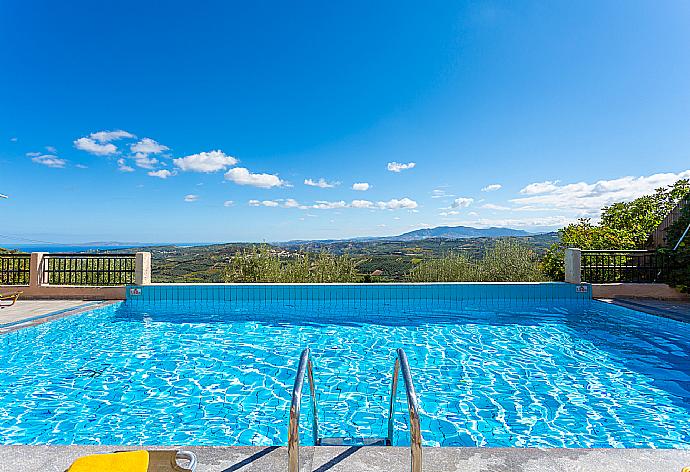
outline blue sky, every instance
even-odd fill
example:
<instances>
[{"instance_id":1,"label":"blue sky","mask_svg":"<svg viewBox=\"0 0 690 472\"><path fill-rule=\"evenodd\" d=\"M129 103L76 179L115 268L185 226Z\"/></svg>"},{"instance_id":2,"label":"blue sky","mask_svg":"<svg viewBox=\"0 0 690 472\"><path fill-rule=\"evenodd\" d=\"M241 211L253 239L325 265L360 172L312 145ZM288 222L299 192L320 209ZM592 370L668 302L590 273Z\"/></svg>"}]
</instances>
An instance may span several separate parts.
<instances>
[{"instance_id":1,"label":"blue sky","mask_svg":"<svg viewBox=\"0 0 690 472\"><path fill-rule=\"evenodd\" d=\"M11 197L0 201L0 242L167 241L252 241L387 235L435 225L508 226L536 231L557 228L581 216L597 217L601 205L631 198L690 174L690 3L684 1L424 2L114 2L0 2L0 193Z\"/></svg>"}]
</instances>

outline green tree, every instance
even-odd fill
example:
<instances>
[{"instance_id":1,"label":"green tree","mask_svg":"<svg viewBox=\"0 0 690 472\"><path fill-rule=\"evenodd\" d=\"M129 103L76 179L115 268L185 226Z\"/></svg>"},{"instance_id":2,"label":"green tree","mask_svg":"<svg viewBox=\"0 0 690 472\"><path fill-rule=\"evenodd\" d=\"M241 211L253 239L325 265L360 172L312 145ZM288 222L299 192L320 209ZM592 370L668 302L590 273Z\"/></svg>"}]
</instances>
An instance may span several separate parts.
<instances>
[{"instance_id":1,"label":"green tree","mask_svg":"<svg viewBox=\"0 0 690 472\"><path fill-rule=\"evenodd\" d=\"M603 208L600 223L596 225L592 224L590 219L581 219L576 223L567 226L559 231L560 241L549 248L542 261L542 269L546 275L555 280L564 280L564 254L566 248L574 247L586 250L597 249L623 250L632 249L644 249L650 234L666 216L686 195L690 194L690 180L684 178L669 186L657 189L654 194L640 197L630 202L619 202Z\"/></svg>"}]
</instances>

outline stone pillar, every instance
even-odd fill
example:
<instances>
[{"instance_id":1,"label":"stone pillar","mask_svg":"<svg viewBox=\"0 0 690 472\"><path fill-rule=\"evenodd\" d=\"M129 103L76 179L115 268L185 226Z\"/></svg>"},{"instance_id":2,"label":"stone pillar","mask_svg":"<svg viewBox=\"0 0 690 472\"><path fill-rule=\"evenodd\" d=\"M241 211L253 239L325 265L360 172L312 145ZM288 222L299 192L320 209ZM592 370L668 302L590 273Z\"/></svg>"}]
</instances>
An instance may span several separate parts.
<instances>
[{"instance_id":1,"label":"stone pillar","mask_svg":"<svg viewBox=\"0 0 690 472\"><path fill-rule=\"evenodd\" d=\"M29 287L40 287L45 284L47 284L48 280L44 280L43 266L44 256L48 253L40 252L33 252L30 256L30 266Z\"/></svg>"},{"instance_id":2,"label":"stone pillar","mask_svg":"<svg viewBox=\"0 0 690 472\"><path fill-rule=\"evenodd\" d=\"M135 285L147 285L151 284L151 252L137 252L135 258Z\"/></svg>"},{"instance_id":3,"label":"stone pillar","mask_svg":"<svg viewBox=\"0 0 690 472\"><path fill-rule=\"evenodd\" d=\"M578 284L582 283L581 274L581 250L577 248L568 248L565 252L565 282L569 283Z\"/></svg>"}]
</instances>

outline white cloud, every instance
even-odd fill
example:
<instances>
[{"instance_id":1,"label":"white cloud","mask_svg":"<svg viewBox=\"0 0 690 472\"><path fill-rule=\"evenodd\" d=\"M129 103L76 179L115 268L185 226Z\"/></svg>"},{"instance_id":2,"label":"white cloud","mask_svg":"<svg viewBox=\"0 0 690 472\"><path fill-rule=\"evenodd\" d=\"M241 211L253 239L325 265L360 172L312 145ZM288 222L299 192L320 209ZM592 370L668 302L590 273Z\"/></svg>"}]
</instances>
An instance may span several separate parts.
<instances>
[{"instance_id":1,"label":"white cloud","mask_svg":"<svg viewBox=\"0 0 690 472\"><path fill-rule=\"evenodd\" d=\"M56 154L57 153L57 149L53 146L45 146L45 148L48 152L52 154Z\"/></svg>"},{"instance_id":2,"label":"white cloud","mask_svg":"<svg viewBox=\"0 0 690 472\"><path fill-rule=\"evenodd\" d=\"M388 209L392 210L401 209L414 209L418 207L417 202L408 198L403 198L401 199L392 199L387 202L383 202L381 201L377 202L377 206L381 209Z\"/></svg>"},{"instance_id":3,"label":"white cloud","mask_svg":"<svg viewBox=\"0 0 690 472\"><path fill-rule=\"evenodd\" d=\"M325 201L318 201L310 208L324 210L345 208L349 205L346 202L341 200L342 201L331 201L333 202Z\"/></svg>"},{"instance_id":4,"label":"white cloud","mask_svg":"<svg viewBox=\"0 0 690 472\"><path fill-rule=\"evenodd\" d=\"M147 173L148 175L153 177L157 177L161 179L166 179L174 174L170 171L166 169L162 169L155 171L151 171Z\"/></svg>"},{"instance_id":5,"label":"white cloud","mask_svg":"<svg viewBox=\"0 0 690 472\"><path fill-rule=\"evenodd\" d=\"M117 151L117 147L110 142L113 141L125 138L135 138L134 134L121 130L116 130L114 131L101 131L92 133L87 137L80 138L74 141L74 146L78 149L97 155L103 156L115 154Z\"/></svg>"},{"instance_id":6,"label":"white cloud","mask_svg":"<svg viewBox=\"0 0 690 472\"><path fill-rule=\"evenodd\" d=\"M104 143L125 138L135 138L136 136L130 133L123 130L117 130L113 131L102 131L91 133L89 139Z\"/></svg>"},{"instance_id":7,"label":"white cloud","mask_svg":"<svg viewBox=\"0 0 690 472\"><path fill-rule=\"evenodd\" d=\"M340 184L338 183L340 182L329 182L324 179L325 178L321 178L317 180L319 181L315 181L312 179L306 179L304 180L304 184L308 186L312 186L322 188L332 188Z\"/></svg>"},{"instance_id":8,"label":"white cloud","mask_svg":"<svg viewBox=\"0 0 690 472\"><path fill-rule=\"evenodd\" d=\"M553 229L564 226L575 221L575 218L571 218L564 216L557 215L555 216L545 216L528 219L493 219L479 218L467 220L453 221L452 225L465 225L479 228L496 227L518 228L525 229Z\"/></svg>"},{"instance_id":9,"label":"white cloud","mask_svg":"<svg viewBox=\"0 0 690 472\"><path fill-rule=\"evenodd\" d=\"M444 217L456 215L460 214L460 212L456 210L449 210L451 211L446 211L439 213L439 215Z\"/></svg>"},{"instance_id":10,"label":"white cloud","mask_svg":"<svg viewBox=\"0 0 690 472\"><path fill-rule=\"evenodd\" d=\"M432 198L447 198L454 197L454 195L447 193L446 190L442 189L434 189L432 192Z\"/></svg>"},{"instance_id":11,"label":"white cloud","mask_svg":"<svg viewBox=\"0 0 690 472\"><path fill-rule=\"evenodd\" d=\"M280 202L276 200L265 200L261 201L257 200L251 200L248 202L250 206L255 206L274 207L278 207L280 206Z\"/></svg>"},{"instance_id":12,"label":"white cloud","mask_svg":"<svg viewBox=\"0 0 690 472\"><path fill-rule=\"evenodd\" d=\"M610 180L602 180L592 183L583 182L559 185L558 182L543 182L529 185L520 192L529 196L516 198L509 201L521 205L522 211L538 211L537 208L548 211L558 210L571 212L580 216L598 216L601 208L616 202L626 202L647 194L653 193L655 189L672 184L678 180L690 178L690 170L677 173L662 173L645 176L628 176Z\"/></svg>"},{"instance_id":13,"label":"white cloud","mask_svg":"<svg viewBox=\"0 0 690 472\"><path fill-rule=\"evenodd\" d=\"M354 208L374 208L374 203L370 201L366 200L353 200L350 205Z\"/></svg>"},{"instance_id":14,"label":"white cloud","mask_svg":"<svg viewBox=\"0 0 690 472\"><path fill-rule=\"evenodd\" d=\"M290 198L285 200L283 206L286 208L300 208L302 207L297 200Z\"/></svg>"},{"instance_id":15,"label":"white cloud","mask_svg":"<svg viewBox=\"0 0 690 472\"><path fill-rule=\"evenodd\" d=\"M146 153L136 153L134 156L135 163L138 167L146 169L154 169L155 165L159 163L159 160L153 157L149 157Z\"/></svg>"},{"instance_id":16,"label":"white cloud","mask_svg":"<svg viewBox=\"0 0 690 472\"><path fill-rule=\"evenodd\" d=\"M75 164L75 167L81 169L87 169L88 167L88 166L81 164Z\"/></svg>"},{"instance_id":17,"label":"white cloud","mask_svg":"<svg viewBox=\"0 0 690 472\"><path fill-rule=\"evenodd\" d=\"M157 154L170 149L166 146L161 144L150 138L144 138L136 143L131 145L130 149L133 153L152 154Z\"/></svg>"},{"instance_id":18,"label":"white cloud","mask_svg":"<svg viewBox=\"0 0 690 472\"><path fill-rule=\"evenodd\" d=\"M358 191L366 191L370 189L371 187L372 186L368 183L364 182L358 182L360 183L355 183L352 185L352 189Z\"/></svg>"},{"instance_id":19,"label":"white cloud","mask_svg":"<svg viewBox=\"0 0 690 472\"><path fill-rule=\"evenodd\" d=\"M117 160L118 170L122 172L133 172L136 170L130 166L126 163L125 159L121 158Z\"/></svg>"},{"instance_id":20,"label":"white cloud","mask_svg":"<svg viewBox=\"0 0 690 472\"><path fill-rule=\"evenodd\" d=\"M451 208L455 209L460 208L464 208L468 207L474 202L474 198L464 197L459 197L454 200L451 204Z\"/></svg>"},{"instance_id":21,"label":"white cloud","mask_svg":"<svg viewBox=\"0 0 690 472\"><path fill-rule=\"evenodd\" d=\"M183 171L187 171L207 173L211 173L224 170L228 167L235 165L239 160L231 156L227 155L221 150L214 150L216 151L203 152L172 160L175 165Z\"/></svg>"},{"instance_id":22,"label":"white cloud","mask_svg":"<svg viewBox=\"0 0 690 472\"><path fill-rule=\"evenodd\" d=\"M74 146L78 149L88 152L92 154L104 156L109 155L115 154L117 151L117 147L111 143L103 144L96 143L94 140L90 138L83 137L74 141Z\"/></svg>"},{"instance_id":23,"label":"white cloud","mask_svg":"<svg viewBox=\"0 0 690 472\"><path fill-rule=\"evenodd\" d=\"M546 181L542 182L532 183L520 190L520 193L530 195L544 193L552 191L558 188L557 185L560 182L557 180L555 181Z\"/></svg>"},{"instance_id":24,"label":"white cloud","mask_svg":"<svg viewBox=\"0 0 690 472\"><path fill-rule=\"evenodd\" d=\"M485 192L489 192L496 191L502 188L502 185L500 184L490 184L481 189L481 191Z\"/></svg>"},{"instance_id":25,"label":"white cloud","mask_svg":"<svg viewBox=\"0 0 690 472\"><path fill-rule=\"evenodd\" d=\"M263 188L268 188L284 186L287 184L276 175L261 173L252 173L246 168L237 167L232 169L225 173L225 179L229 180L239 185L248 185Z\"/></svg>"},{"instance_id":26,"label":"white cloud","mask_svg":"<svg viewBox=\"0 0 690 472\"><path fill-rule=\"evenodd\" d=\"M53 168L64 168L67 161L58 157L54 155L47 154L33 153L29 153L26 155L30 156L33 162Z\"/></svg>"},{"instance_id":27,"label":"white cloud","mask_svg":"<svg viewBox=\"0 0 690 472\"><path fill-rule=\"evenodd\" d=\"M416 164L415 162L403 163L394 162L390 162L387 164L387 168L389 171L398 173L404 170L415 168Z\"/></svg>"},{"instance_id":28,"label":"white cloud","mask_svg":"<svg viewBox=\"0 0 690 472\"><path fill-rule=\"evenodd\" d=\"M187 202L194 202L198 201L199 198L198 195L193 194L189 194L184 197L184 201Z\"/></svg>"},{"instance_id":29,"label":"white cloud","mask_svg":"<svg viewBox=\"0 0 690 472\"><path fill-rule=\"evenodd\" d=\"M230 207L234 205L234 201L230 200L226 200L223 204L224 207Z\"/></svg>"},{"instance_id":30,"label":"white cloud","mask_svg":"<svg viewBox=\"0 0 690 472\"><path fill-rule=\"evenodd\" d=\"M482 204L482 208L492 210L501 210L501 211L505 210L509 210L512 208L505 206L490 203Z\"/></svg>"}]
</instances>

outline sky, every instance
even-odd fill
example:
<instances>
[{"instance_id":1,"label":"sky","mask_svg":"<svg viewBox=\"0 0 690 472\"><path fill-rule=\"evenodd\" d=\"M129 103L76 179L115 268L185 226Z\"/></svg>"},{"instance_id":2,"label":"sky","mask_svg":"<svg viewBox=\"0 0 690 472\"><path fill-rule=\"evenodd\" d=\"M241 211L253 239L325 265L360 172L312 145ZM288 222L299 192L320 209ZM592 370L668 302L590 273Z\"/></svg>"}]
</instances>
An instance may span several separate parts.
<instances>
[{"instance_id":1,"label":"sky","mask_svg":"<svg viewBox=\"0 0 690 472\"><path fill-rule=\"evenodd\" d=\"M690 175L690 1L509 1L187 2L0 1L0 195L0 243L113 241L161 242L276 241L390 235L438 225L499 226L535 231L554 230L583 216L596 219L602 206L618 201L626 201Z\"/></svg>"}]
</instances>

